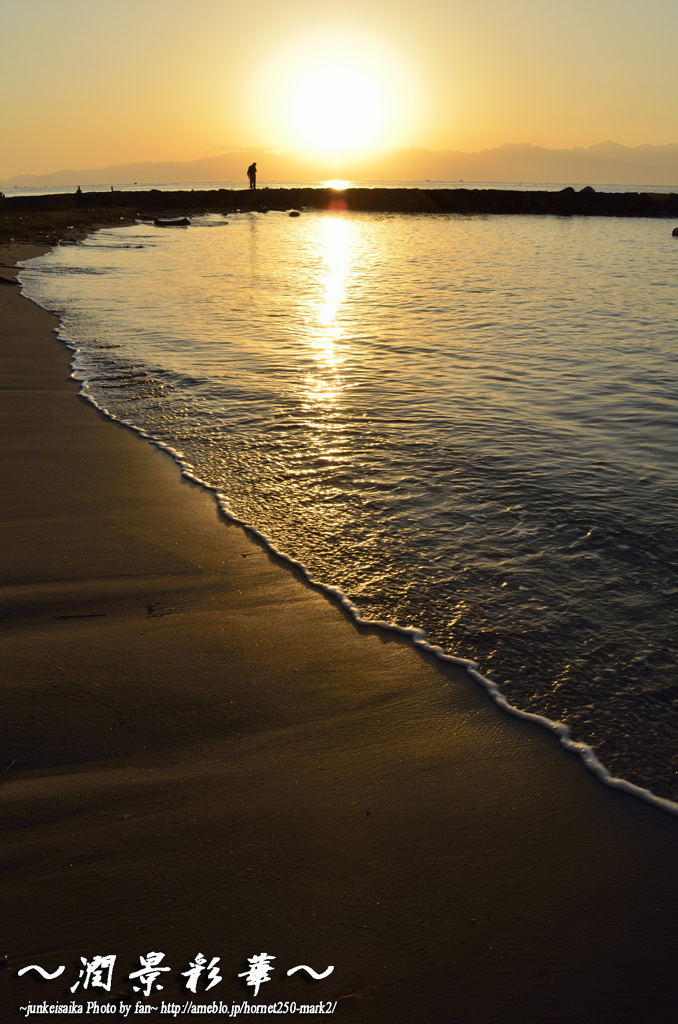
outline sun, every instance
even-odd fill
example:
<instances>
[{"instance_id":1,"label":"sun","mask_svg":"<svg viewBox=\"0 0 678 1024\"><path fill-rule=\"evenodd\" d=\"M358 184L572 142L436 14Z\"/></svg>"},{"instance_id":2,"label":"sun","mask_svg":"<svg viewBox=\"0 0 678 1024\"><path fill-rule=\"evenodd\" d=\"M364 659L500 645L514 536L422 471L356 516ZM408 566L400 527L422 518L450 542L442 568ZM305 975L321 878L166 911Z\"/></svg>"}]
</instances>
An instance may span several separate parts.
<instances>
[{"instance_id":1,"label":"sun","mask_svg":"<svg viewBox=\"0 0 678 1024\"><path fill-rule=\"evenodd\" d=\"M386 102L383 93L376 81L361 69L350 63L334 61L313 66L304 71L292 85L288 99L290 123L298 142L306 148L327 152L343 152L372 145L380 139L384 127Z\"/></svg>"},{"instance_id":2,"label":"sun","mask_svg":"<svg viewBox=\"0 0 678 1024\"><path fill-rule=\"evenodd\" d=\"M250 129L265 145L326 155L339 155L378 150L410 141L413 125L422 120L417 79L408 57L381 35L348 27L340 31L332 25L318 26L276 41L275 46L266 52L253 77L255 88L245 97L250 107Z\"/></svg>"}]
</instances>

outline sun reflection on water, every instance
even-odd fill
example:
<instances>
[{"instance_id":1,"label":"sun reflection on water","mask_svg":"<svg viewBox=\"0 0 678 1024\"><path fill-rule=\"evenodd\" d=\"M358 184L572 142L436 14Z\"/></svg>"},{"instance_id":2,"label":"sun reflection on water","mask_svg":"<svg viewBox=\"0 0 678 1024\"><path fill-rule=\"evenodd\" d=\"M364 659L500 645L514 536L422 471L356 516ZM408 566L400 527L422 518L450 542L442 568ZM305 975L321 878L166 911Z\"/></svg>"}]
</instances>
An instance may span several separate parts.
<instances>
[{"instance_id":1,"label":"sun reflection on water","mask_svg":"<svg viewBox=\"0 0 678 1024\"><path fill-rule=\"evenodd\" d=\"M330 215L323 218L318 240L319 269L317 298L311 320L310 347L316 367L303 378L303 398L305 411L310 417L308 424L313 429L313 443L324 459L334 464L343 460L344 434L345 425L342 398L347 386L347 381L340 371L346 360L345 346L347 325L343 315L347 294L347 286L352 260L352 224L346 219Z\"/></svg>"},{"instance_id":2,"label":"sun reflection on water","mask_svg":"<svg viewBox=\"0 0 678 1024\"><path fill-rule=\"evenodd\" d=\"M339 379L330 380L309 375L304 378L307 398L312 404L315 409L318 406L328 409L338 403L343 388L343 384Z\"/></svg>"},{"instance_id":3,"label":"sun reflection on water","mask_svg":"<svg viewBox=\"0 0 678 1024\"><path fill-rule=\"evenodd\" d=\"M321 241L322 276L321 283L323 290L316 317L317 335L311 344L318 362L325 368L336 370L344 360L337 347L344 337L344 327L342 323L340 313L346 297L346 286L351 254L351 225L346 219L329 216L323 219L323 237Z\"/></svg>"}]
</instances>

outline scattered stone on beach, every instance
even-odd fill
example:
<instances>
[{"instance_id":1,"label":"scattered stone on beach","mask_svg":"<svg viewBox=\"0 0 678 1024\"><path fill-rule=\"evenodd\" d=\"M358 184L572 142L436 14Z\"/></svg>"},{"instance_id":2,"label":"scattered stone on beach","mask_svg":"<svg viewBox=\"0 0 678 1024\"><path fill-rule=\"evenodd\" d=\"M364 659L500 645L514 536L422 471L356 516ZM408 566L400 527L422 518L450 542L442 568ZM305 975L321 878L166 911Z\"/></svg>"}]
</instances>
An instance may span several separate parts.
<instances>
[{"instance_id":1,"label":"scattered stone on beach","mask_svg":"<svg viewBox=\"0 0 678 1024\"><path fill-rule=\"evenodd\" d=\"M289 216L292 217L298 217L300 216L300 212L295 210L293 210L289 212Z\"/></svg>"},{"instance_id":2,"label":"scattered stone on beach","mask_svg":"<svg viewBox=\"0 0 678 1024\"><path fill-rule=\"evenodd\" d=\"M677 237L678 237L678 227L675 227L672 232L672 236Z\"/></svg>"}]
</instances>

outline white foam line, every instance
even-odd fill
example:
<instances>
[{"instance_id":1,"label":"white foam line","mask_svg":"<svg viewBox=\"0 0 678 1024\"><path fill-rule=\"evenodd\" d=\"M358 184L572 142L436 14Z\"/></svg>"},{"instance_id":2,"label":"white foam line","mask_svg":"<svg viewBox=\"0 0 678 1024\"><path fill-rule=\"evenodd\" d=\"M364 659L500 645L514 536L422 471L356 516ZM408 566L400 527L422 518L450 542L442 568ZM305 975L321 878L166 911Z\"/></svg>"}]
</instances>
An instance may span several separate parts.
<instances>
[{"instance_id":1,"label":"white foam line","mask_svg":"<svg viewBox=\"0 0 678 1024\"><path fill-rule=\"evenodd\" d=\"M501 709L512 716L531 723L554 733L566 750L579 756L586 767L603 783L648 803L674 816L678 816L678 802L657 796L647 789L612 775L600 761L590 745L572 740L570 726L535 713L524 711L510 703L496 684L479 673L477 662L448 654L440 647L428 643L426 630L414 627L404 627L384 621L363 618L359 609L340 588L317 582L305 565L276 547L269 537L233 513L229 507L227 497L221 489L206 482L196 475L193 466L184 460L183 454L147 431L128 420L120 418L98 402L89 392L89 383L81 380L81 395L107 417L131 430L171 456L177 463L183 476L214 494L221 513L225 518L257 539L277 557L301 572L308 584L336 600L358 624L398 634L409 639L414 646L446 663L464 668L471 679L478 683ZM53 332L74 354L71 377L77 379L77 360L80 350L65 334L66 324L60 314L60 322Z\"/></svg>"}]
</instances>

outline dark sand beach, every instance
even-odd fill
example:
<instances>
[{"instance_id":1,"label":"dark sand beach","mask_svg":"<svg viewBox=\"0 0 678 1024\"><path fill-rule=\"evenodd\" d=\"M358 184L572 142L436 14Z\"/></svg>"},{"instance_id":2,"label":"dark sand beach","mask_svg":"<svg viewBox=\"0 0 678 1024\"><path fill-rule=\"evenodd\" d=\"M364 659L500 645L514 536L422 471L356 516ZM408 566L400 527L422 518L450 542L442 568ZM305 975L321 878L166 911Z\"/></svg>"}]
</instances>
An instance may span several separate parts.
<instances>
[{"instance_id":1,"label":"dark sand beach","mask_svg":"<svg viewBox=\"0 0 678 1024\"><path fill-rule=\"evenodd\" d=\"M678 995L678 819L601 783L549 733L501 713L465 672L424 656L397 635L356 626L338 607L219 514L211 494L181 477L171 458L83 402L69 376L69 352L54 339L55 318L21 297L17 287L0 283L0 364L2 368L2 696L0 772L14 761L0 783L3 948L0 975L0 1022L23 1021L27 1003L120 999L136 1005L130 975L151 950L165 953L163 987L144 1002L336 1003L332 1019L374 1024L656 1024L675 1020ZM117 955L112 990L71 991L84 957ZM192 997L181 974L198 953L219 960L222 981L206 993L203 979ZM264 951L277 959L257 997L239 978L249 958ZM0 252L0 275L12 279L10 264L39 250L10 245ZM66 971L52 982L17 972L30 964ZM302 963L333 974L319 981L285 971Z\"/></svg>"}]
</instances>

